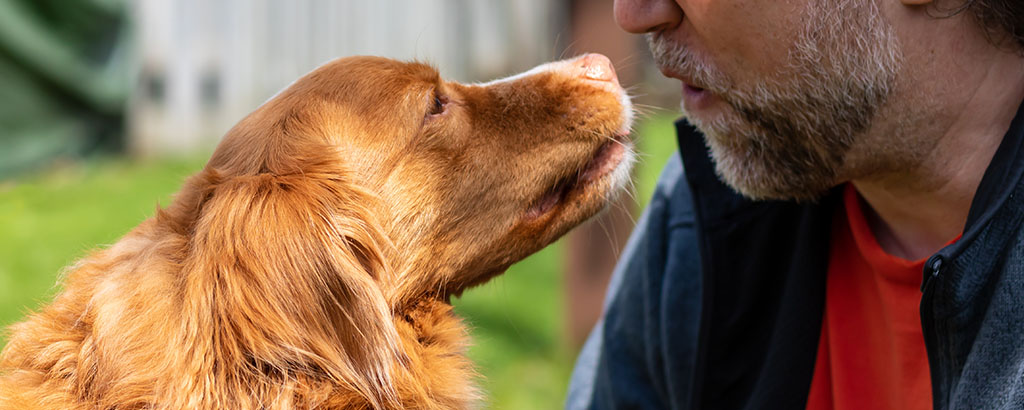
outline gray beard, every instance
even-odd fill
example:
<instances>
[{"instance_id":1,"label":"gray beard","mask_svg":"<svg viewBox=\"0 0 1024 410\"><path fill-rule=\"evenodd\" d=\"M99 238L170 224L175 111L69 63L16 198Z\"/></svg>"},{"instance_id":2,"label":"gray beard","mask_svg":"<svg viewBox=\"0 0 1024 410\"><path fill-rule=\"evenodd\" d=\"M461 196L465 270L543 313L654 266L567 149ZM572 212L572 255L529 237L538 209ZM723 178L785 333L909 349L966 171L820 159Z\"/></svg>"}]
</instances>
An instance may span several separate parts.
<instances>
[{"instance_id":1,"label":"gray beard","mask_svg":"<svg viewBox=\"0 0 1024 410\"><path fill-rule=\"evenodd\" d=\"M835 2L817 2L811 5L804 18L807 25L789 52L786 71L775 76L767 76L752 87L738 88L729 77L699 60L687 50L654 34L647 36L658 65L670 66L691 78L699 86L714 94L731 108L714 120L707 121L688 116L690 121L704 133L720 178L742 194L754 199L779 199L814 200L842 181L847 155L868 129L876 113L892 94L901 62L899 51L892 29L883 20L874 2L848 0Z\"/></svg>"}]
</instances>

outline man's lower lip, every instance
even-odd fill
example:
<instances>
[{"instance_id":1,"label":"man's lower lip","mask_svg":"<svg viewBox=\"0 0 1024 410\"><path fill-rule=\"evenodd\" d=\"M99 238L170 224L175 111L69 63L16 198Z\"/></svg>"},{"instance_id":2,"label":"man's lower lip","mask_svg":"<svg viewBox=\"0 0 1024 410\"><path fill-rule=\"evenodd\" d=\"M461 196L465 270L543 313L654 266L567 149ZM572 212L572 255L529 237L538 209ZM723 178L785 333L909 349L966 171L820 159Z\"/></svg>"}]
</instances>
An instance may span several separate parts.
<instances>
[{"instance_id":1,"label":"man's lower lip","mask_svg":"<svg viewBox=\"0 0 1024 410\"><path fill-rule=\"evenodd\" d=\"M684 83L682 89L684 109L688 111L699 110L705 108L711 104L712 94L705 89L692 86Z\"/></svg>"}]
</instances>

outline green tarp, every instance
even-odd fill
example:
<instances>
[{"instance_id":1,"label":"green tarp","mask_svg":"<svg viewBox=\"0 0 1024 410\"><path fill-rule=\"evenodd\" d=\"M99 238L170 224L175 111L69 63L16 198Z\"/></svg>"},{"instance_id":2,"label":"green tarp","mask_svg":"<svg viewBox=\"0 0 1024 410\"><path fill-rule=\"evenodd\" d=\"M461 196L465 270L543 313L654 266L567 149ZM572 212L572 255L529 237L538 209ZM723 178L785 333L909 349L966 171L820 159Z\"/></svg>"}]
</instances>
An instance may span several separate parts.
<instances>
[{"instance_id":1,"label":"green tarp","mask_svg":"<svg viewBox=\"0 0 1024 410\"><path fill-rule=\"evenodd\" d=\"M124 111L130 78L128 60L127 9L122 0L0 0L0 179L44 165L61 158L76 158L101 152L119 150L123 145Z\"/></svg>"}]
</instances>

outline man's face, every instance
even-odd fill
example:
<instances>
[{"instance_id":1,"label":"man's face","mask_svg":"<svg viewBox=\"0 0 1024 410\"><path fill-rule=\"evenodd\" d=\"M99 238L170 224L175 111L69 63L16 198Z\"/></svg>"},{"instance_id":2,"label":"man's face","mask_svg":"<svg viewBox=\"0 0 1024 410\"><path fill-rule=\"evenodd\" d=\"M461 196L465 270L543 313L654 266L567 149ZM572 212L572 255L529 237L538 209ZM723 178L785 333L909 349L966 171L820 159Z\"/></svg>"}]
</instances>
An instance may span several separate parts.
<instances>
[{"instance_id":1,"label":"man's face","mask_svg":"<svg viewBox=\"0 0 1024 410\"><path fill-rule=\"evenodd\" d=\"M895 85L901 59L893 31L883 19L874 1L868 0L617 0L615 5L617 22L630 32L646 32L653 54L663 74L683 81L683 109L690 121L703 131L721 177L740 192L754 198L795 199L815 199L848 176L845 157L862 138L880 106L887 101Z\"/></svg>"}]
</instances>

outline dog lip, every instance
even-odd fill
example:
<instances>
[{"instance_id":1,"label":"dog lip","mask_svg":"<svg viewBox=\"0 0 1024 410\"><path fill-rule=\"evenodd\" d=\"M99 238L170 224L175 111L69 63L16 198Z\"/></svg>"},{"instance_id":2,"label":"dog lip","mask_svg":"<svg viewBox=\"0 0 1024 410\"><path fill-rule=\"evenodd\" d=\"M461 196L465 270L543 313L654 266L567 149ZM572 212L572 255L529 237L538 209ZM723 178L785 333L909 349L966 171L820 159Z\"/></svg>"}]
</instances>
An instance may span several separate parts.
<instances>
[{"instance_id":1,"label":"dog lip","mask_svg":"<svg viewBox=\"0 0 1024 410\"><path fill-rule=\"evenodd\" d=\"M628 144L628 134L616 133L597 148L588 162L574 173L575 177L564 178L557 183L528 209L526 213L526 220L533 220L547 214L575 192L583 190L594 182L614 171L626 156L626 144Z\"/></svg>"},{"instance_id":2,"label":"dog lip","mask_svg":"<svg viewBox=\"0 0 1024 410\"><path fill-rule=\"evenodd\" d=\"M537 219L541 216L546 214L564 199L568 192L572 184L561 182L539 199L534 205L530 207L526 213L526 219L531 220Z\"/></svg>"},{"instance_id":3,"label":"dog lip","mask_svg":"<svg viewBox=\"0 0 1024 410\"><path fill-rule=\"evenodd\" d=\"M579 174L576 184L578 185L590 182L610 173L621 162L625 152L623 142L619 141L614 137L601 145L592 158Z\"/></svg>"}]
</instances>

